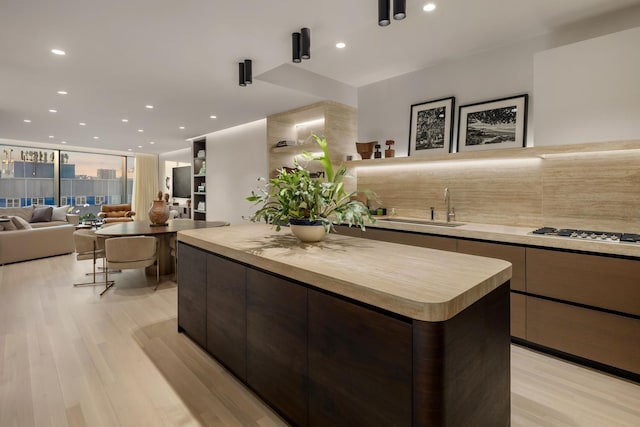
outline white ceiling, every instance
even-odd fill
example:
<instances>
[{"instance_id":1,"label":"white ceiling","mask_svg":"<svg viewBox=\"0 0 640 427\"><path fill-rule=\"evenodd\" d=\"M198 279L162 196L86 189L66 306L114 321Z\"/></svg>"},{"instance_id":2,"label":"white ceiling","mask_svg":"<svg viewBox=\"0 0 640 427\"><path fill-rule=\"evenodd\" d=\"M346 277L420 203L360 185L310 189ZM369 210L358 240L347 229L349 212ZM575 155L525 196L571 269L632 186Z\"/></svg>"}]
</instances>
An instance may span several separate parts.
<instances>
[{"instance_id":1,"label":"white ceiling","mask_svg":"<svg viewBox=\"0 0 640 427\"><path fill-rule=\"evenodd\" d=\"M283 64L291 64L291 33L305 27L311 28L311 60L292 66L332 79L355 88L444 61L526 39L587 18L639 3L637 0L433 0L438 9L429 15L421 10L426 0L407 0L407 18L384 28L377 26L377 1L371 0L143 0L0 0L0 138L51 143L67 141L66 145L154 153L172 151L186 147L185 139L266 117L272 114L321 100L317 90L301 90L299 82L285 87L287 79L273 76ZM253 59L254 84L239 88L237 63L246 58ZM68 52L63 58L49 53L55 47ZM337 41L348 43L344 50L334 48ZM57 95L57 90L68 90L68 95Z\"/></svg>"}]
</instances>

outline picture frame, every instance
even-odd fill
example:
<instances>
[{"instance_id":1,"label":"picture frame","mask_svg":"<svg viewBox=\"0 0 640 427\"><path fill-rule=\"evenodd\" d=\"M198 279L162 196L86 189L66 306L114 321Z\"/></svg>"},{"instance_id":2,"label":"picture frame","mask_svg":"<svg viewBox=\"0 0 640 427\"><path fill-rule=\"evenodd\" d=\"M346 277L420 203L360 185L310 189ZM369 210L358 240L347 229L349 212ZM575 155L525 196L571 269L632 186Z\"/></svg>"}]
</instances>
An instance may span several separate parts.
<instances>
[{"instance_id":1,"label":"picture frame","mask_svg":"<svg viewBox=\"0 0 640 427\"><path fill-rule=\"evenodd\" d=\"M494 149L525 147L526 142L528 94L520 95L459 106L458 132L456 148L456 152L465 152Z\"/></svg>"},{"instance_id":2,"label":"picture frame","mask_svg":"<svg viewBox=\"0 0 640 427\"><path fill-rule=\"evenodd\" d=\"M455 97L448 97L411 105L410 130L408 156L427 156L447 153L451 152L453 135L453 126L455 110Z\"/></svg>"}]
</instances>

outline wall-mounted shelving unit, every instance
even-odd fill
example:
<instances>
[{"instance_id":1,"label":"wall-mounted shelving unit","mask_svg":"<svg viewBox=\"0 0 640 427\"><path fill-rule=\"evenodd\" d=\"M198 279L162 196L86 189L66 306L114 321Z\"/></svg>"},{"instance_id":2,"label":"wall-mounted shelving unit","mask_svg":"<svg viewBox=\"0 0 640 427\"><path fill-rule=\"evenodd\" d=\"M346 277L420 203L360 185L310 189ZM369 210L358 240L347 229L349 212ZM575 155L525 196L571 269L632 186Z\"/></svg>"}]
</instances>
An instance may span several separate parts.
<instances>
[{"instance_id":1,"label":"wall-mounted shelving unit","mask_svg":"<svg viewBox=\"0 0 640 427\"><path fill-rule=\"evenodd\" d=\"M193 191L192 204L193 220L206 220L206 138L203 138L193 141Z\"/></svg>"}]
</instances>

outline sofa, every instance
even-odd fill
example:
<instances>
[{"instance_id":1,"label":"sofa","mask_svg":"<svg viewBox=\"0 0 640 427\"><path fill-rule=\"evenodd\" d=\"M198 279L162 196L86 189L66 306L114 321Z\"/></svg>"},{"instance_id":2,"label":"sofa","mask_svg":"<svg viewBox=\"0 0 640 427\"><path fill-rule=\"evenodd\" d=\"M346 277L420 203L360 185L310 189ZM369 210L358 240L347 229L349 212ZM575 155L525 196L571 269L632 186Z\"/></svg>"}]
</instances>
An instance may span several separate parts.
<instances>
[{"instance_id":1,"label":"sofa","mask_svg":"<svg viewBox=\"0 0 640 427\"><path fill-rule=\"evenodd\" d=\"M28 206L17 208L0 208L0 218L10 221L0 222L0 265L46 257L70 253L74 251L73 233L78 222L78 216L67 213L69 207L60 207Z\"/></svg>"},{"instance_id":2,"label":"sofa","mask_svg":"<svg viewBox=\"0 0 640 427\"><path fill-rule=\"evenodd\" d=\"M100 211L97 216L102 219L104 223L117 222L124 222L133 221L133 217L136 213L131 210L131 204L114 204L112 205L102 205Z\"/></svg>"}]
</instances>

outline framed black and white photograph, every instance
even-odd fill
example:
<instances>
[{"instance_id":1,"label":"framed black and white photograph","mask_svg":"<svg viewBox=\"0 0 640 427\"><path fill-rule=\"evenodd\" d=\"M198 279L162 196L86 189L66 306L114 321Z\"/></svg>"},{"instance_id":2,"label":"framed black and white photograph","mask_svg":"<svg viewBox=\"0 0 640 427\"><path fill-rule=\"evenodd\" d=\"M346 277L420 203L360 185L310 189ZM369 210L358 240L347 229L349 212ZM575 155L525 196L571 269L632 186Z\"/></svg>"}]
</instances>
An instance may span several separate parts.
<instances>
[{"instance_id":1,"label":"framed black and white photograph","mask_svg":"<svg viewBox=\"0 0 640 427\"><path fill-rule=\"evenodd\" d=\"M445 98L411 105L410 133L409 146L408 152L410 156L425 156L450 152L452 136L455 101L454 97Z\"/></svg>"},{"instance_id":2,"label":"framed black and white photograph","mask_svg":"<svg viewBox=\"0 0 640 427\"><path fill-rule=\"evenodd\" d=\"M459 111L457 152L461 152L494 149L524 147L526 140L527 110L528 94L460 106Z\"/></svg>"}]
</instances>

